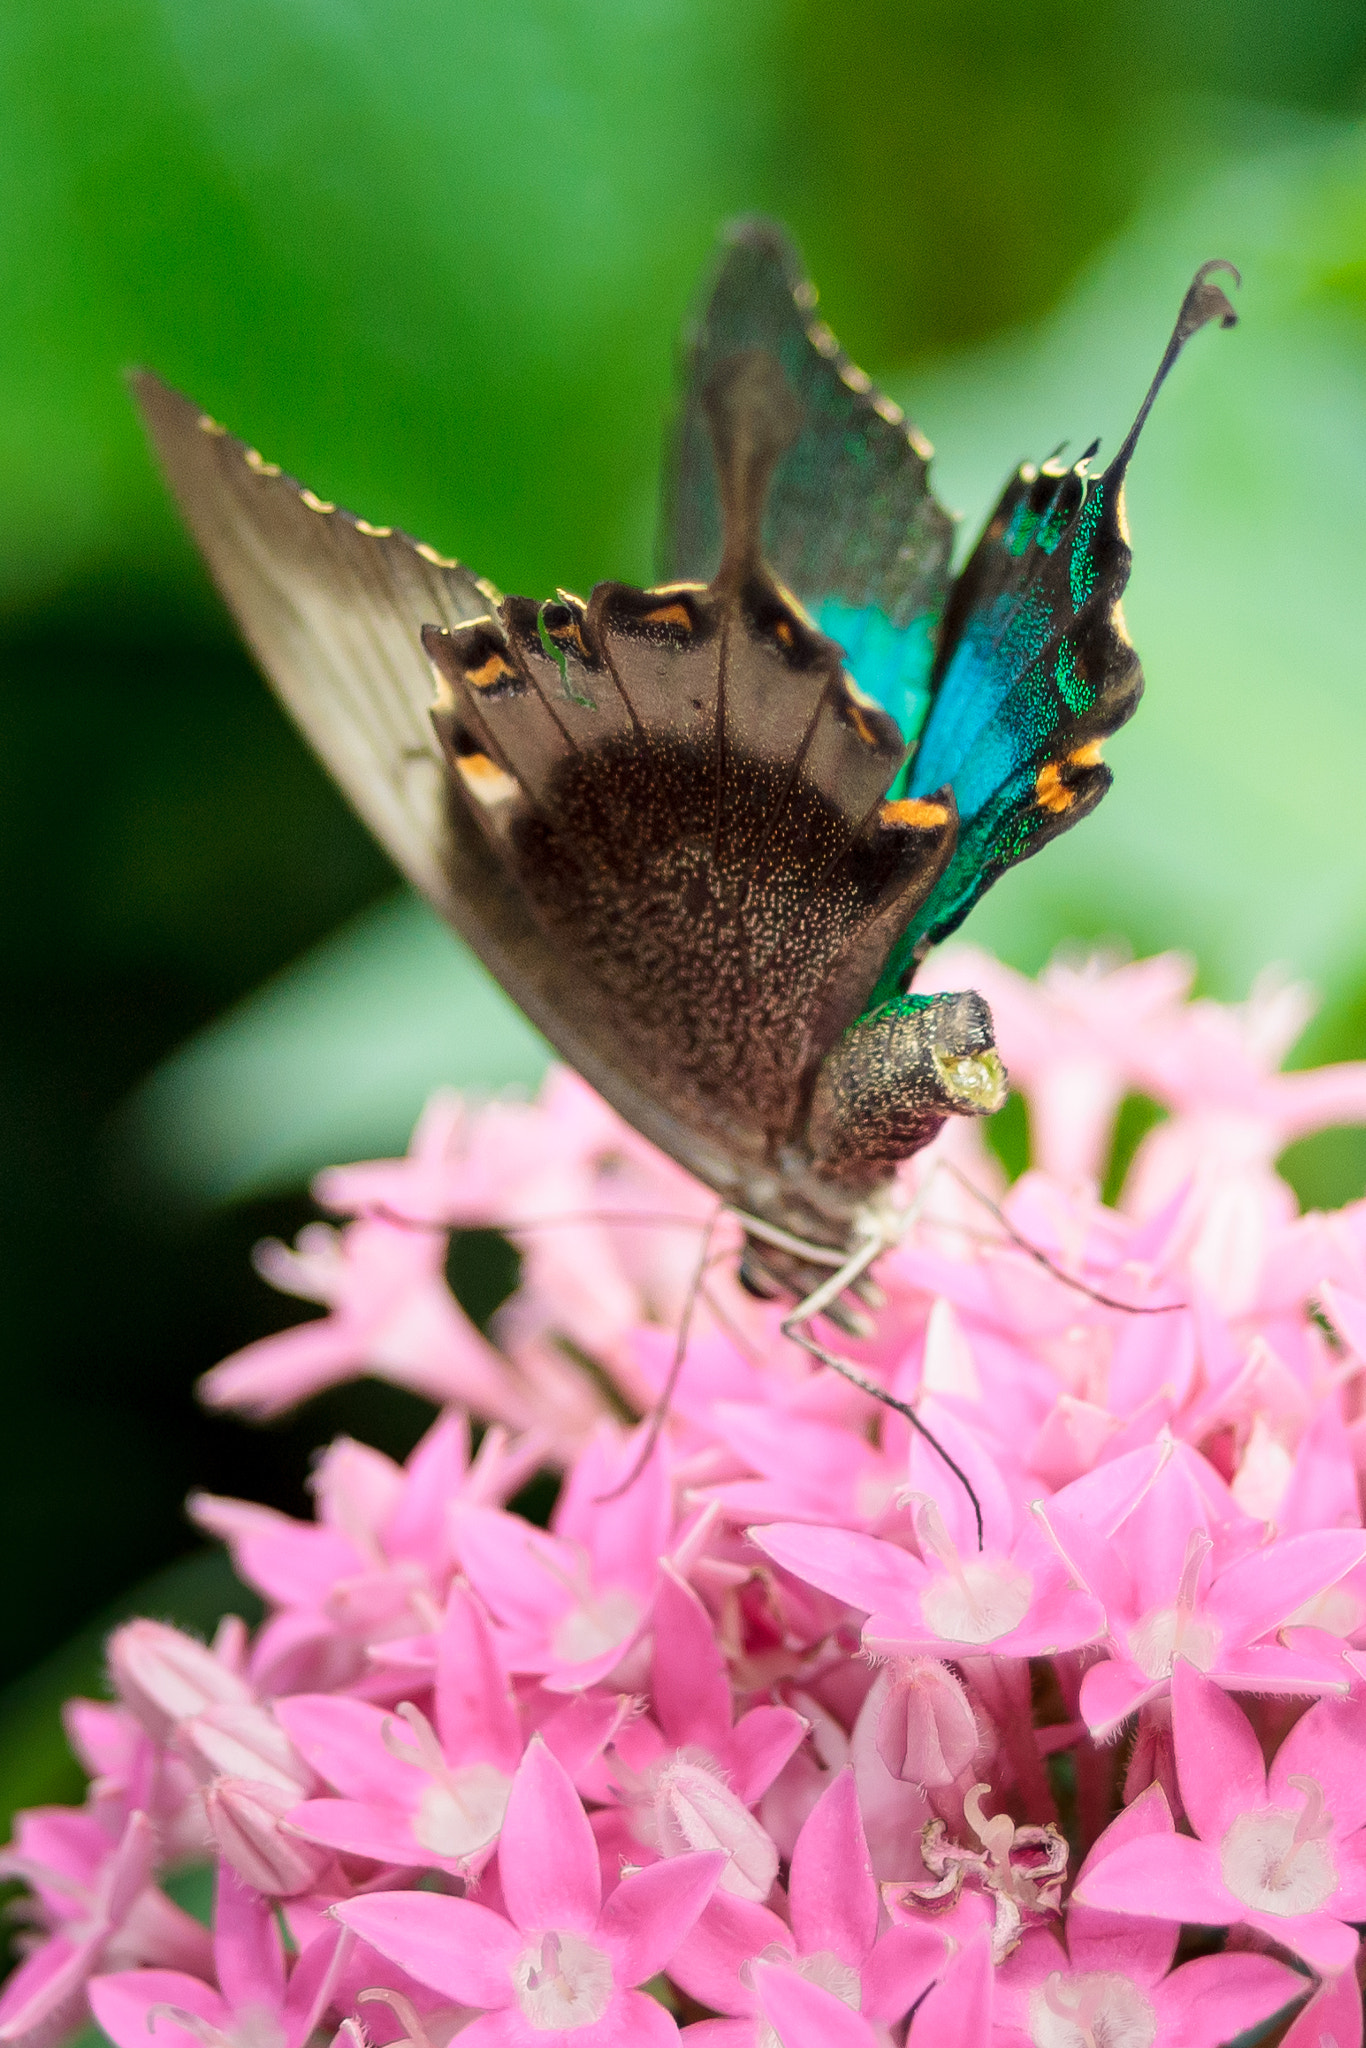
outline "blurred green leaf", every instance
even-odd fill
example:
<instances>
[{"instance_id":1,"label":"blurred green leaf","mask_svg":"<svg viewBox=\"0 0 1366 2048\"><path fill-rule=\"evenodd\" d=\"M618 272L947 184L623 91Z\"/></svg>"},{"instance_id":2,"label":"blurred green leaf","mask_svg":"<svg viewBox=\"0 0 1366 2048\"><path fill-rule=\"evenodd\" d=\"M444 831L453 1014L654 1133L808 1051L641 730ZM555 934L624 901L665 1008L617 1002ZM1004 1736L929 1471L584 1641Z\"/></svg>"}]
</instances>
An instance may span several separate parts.
<instances>
[{"instance_id":1,"label":"blurred green leaf","mask_svg":"<svg viewBox=\"0 0 1366 2048\"><path fill-rule=\"evenodd\" d=\"M300 1185L329 1160L400 1152L429 1092L452 1078L474 1093L535 1092L551 1056L543 1040L472 955L418 899L406 893L384 900L213 1024L164 1064L134 1100L125 1129L127 1138L156 1180L185 1199L213 1201Z\"/></svg>"}]
</instances>

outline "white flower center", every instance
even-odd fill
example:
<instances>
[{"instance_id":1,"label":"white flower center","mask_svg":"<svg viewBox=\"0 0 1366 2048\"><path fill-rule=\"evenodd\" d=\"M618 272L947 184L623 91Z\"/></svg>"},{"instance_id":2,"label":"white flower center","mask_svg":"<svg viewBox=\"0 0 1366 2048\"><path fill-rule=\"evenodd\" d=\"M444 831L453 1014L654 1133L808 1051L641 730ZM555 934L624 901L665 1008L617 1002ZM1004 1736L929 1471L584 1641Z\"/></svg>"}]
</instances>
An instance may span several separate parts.
<instances>
[{"instance_id":1,"label":"white flower center","mask_svg":"<svg viewBox=\"0 0 1366 2048\"><path fill-rule=\"evenodd\" d=\"M1003 1559L976 1555L964 1561L951 1538L938 1508L931 1500L921 1498L915 1516L917 1537L926 1563L936 1559L945 1569L933 1578L921 1597L921 1614L928 1627L943 1641L978 1645L996 1640L1017 1628L1029 1610L1033 1589L1031 1575Z\"/></svg>"},{"instance_id":2,"label":"white flower center","mask_svg":"<svg viewBox=\"0 0 1366 2048\"><path fill-rule=\"evenodd\" d=\"M1175 1601L1170 1605L1149 1610L1127 1635L1129 1653L1146 1678L1156 1680L1170 1676L1176 1659L1179 1655L1203 1672L1210 1670L1215 1660L1220 1639L1218 1630L1198 1613L1200 1571L1213 1545L1204 1530L1194 1530L1189 1536Z\"/></svg>"},{"instance_id":3,"label":"white flower center","mask_svg":"<svg viewBox=\"0 0 1366 2048\"><path fill-rule=\"evenodd\" d=\"M1157 2037L1157 2015L1145 1994L1127 1977L1117 1973L1097 1972L1066 1976L1055 1971L1031 1993L1029 2008L1030 2040L1034 2048L1151 2048Z\"/></svg>"},{"instance_id":4,"label":"white flower center","mask_svg":"<svg viewBox=\"0 0 1366 2048\"><path fill-rule=\"evenodd\" d=\"M853 2011L861 2011L861 1974L829 1950L822 1950L799 1958L777 1944L772 1944L762 1952L758 1960L780 1964L830 1993ZM756 2027L755 2048L784 2048L783 2040L771 2024L760 2017Z\"/></svg>"},{"instance_id":5,"label":"white flower center","mask_svg":"<svg viewBox=\"0 0 1366 2048\"><path fill-rule=\"evenodd\" d=\"M455 1859L473 1854L493 1840L501 1828L512 1780L486 1760L453 1766L447 1760L431 1723L411 1702L398 1704L395 1719L406 1724L411 1740L399 1735L395 1721L386 1721L381 1734L386 1747L399 1761L428 1775L432 1782L421 1794L410 1823L417 1843L434 1854Z\"/></svg>"},{"instance_id":6,"label":"white flower center","mask_svg":"<svg viewBox=\"0 0 1366 2048\"><path fill-rule=\"evenodd\" d=\"M1338 1879L1331 1848L1332 1820L1324 1805L1322 1790L1315 1778L1293 1775L1288 1782L1305 1796L1301 1811L1270 1807L1239 1815L1225 1834L1220 1850L1222 1878L1232 1894L1249 1908L1283 1917L1292 1917L1321 1909L1337 1890Z\"/></svg>"},{"instance_id":7,"label":"white flower center","mask_svg":"<svg viewBox=\"0 0 1366 2048\"><path fill-rule=\"evenodd\" d=\"M531 2027L539 2031L571 2030L594 2024L603 2017L612 2001L613 1979L610 1957L579 1934L569 1931L551 1931L534 1937L515 1963L512 1974L519 2009Z\"/></svg>"},{"instance_id":8,"label":"white flower center","mask_svg":"<svg viewBox=\"0 0 1366 2048\"><path fill-rule=\"evenodd\" d=\"M502 1826L512 1780L490 1763L480 1762L447 1770L442 1781L425 1788L411 1824L416 1841L433 1853L448 1858L459 1858L473 1854L493 1840Z\"/></svg>"},{"instance_id":9,"label":"white flower center","mask_svg":"<svg viewBox=\"0 0 1366 2048\"><path fill-rule=\"evenodd\" d=\"M579 1598L560 1619L551 1637L551 1648L557 1659L568 1664L587 1663L628 1638L636 1628L642 1611L639 1601L626 1588L614 1587L595 1595Z\"/></svg>"}]
</instances>

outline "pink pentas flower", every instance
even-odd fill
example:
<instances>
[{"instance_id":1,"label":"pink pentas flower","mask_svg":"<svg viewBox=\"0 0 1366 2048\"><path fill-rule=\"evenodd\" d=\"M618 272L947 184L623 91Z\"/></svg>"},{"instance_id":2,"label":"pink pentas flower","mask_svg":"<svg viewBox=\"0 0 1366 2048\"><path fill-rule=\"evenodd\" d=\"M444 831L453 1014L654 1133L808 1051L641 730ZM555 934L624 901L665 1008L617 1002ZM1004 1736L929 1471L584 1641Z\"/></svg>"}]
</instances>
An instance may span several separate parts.
<instances>
[{"instance_id":1,"label":"pink pentas flower","mask_svg":"<svg viewBox=\"0 0 1366 2048\"><path fill-rule=\"evenodd\" d=\"M767 1898L778 1872L779 1850L752 1811L806 1735L806 1721L789 1707L760 1703L736 1719L728 1674L711 1620L695 1593L668 1568L662 1572L654 1606L651 1692L655 1718L642 1715L626 1723L614 1737L610 1759L602 1774L604 1790L621 1800L621 1807L598 1816L594 1826L605 1858L636 1864L643 1850L664 1857L702 1850L722 1852L727 1859L720 1881L722 1890L757 1901Z\"/></svg>"},{"instance_id":2,"label":"pink pentas flower","mask_svg":"<svg viewBox=\"0 0 1366 2048\"><path fill-rule=\"evenodd\" d=\"M1173 1840L1176 1831L1162 1790L1154 1786L1129 1805L1097 1840L1082 1865L1066 1920L1065 1940L1046 1927L1030 1928L996 1973L995 2048L1072 2048L1086 2042L1124 2042L1140 2048L1217 2048L1278 2011L1303 1993L1304 1979L1268 1956L1236 1953L1202 1957L1174 1968L1180 1920L1104 1912L1079 1899L1093 1873L1126 1844Z\"/></svg>"},{"instance_id":3,"label":"pink pentas flower","mask_svg":"<svg viewBox=\"0 0 1366 2048\"><path fill-rule=\"evenodd\" d=\"M464 1400L481 1412L518 1428L532 1419L512 1373L461 1310L444 1279L448 1232L371 1216L337 1229L320 1221L304 1226L293 1249L269 1239L256 1249L255 1262L263 1277L282 1291L326 1305L326 1316L252 1342L203 1377L198 1391L206 1404L267 1419L330 1387L369 1373L441 1403Z\"/></svg>"},{"instance_id":4,"label":"pink pentas flower","mask_svg":"<svg viewBox=\"0 0 1366 2048\"><path fill-rule=\"evenodd\" d=\"M110 1836L118 1836L132 1811L142 1810L154 1826L160 1861L170 1865L194 1862L206 1849L204 1814L190 1767L151 1738L138 1718L121 1705L78 1698L67 1700L61 1716L69 1747L90 1778L86 1809Z\"/></svg>"},{"instance_id":5,"label":"pink pentas flower","mask_svg":"<svg viewBox=\"0 0 1366 2048\"><path fill-rule=\"evenodd\" d=\"M52 1807L18 1814L15 1841L0 1857L0 1877L23 1879L32 1889L38 1934L24 1944L28 1951L0 1992L0 2040L40 2048L70 2035L85 2017L87 1979L109 1964L160 1963L179 1969L205 1971L210 1964L209 1939L201 1926L160 1891L153 1882L155 1839L151 1822L140 1811L130 1814L120 1836L112 1839L93 1816L77 1811Z\"/></svg>"},{"instance_id":6,"label":"pink pentas flower","mask_svg":"<svg viewBox=\"0 0 1366 2048\"><path fill-rule=\"evenodd\" d=\"M1294 1649L1272 1639L1275 1631L1366 1557L1366 1536L1355 1530L1320 1530L1252 1546L1257 1528L1239 1513L1213 1468L1185 1445L1159 1461L1152 1479L1131 1507L1108 1523L1076 1510L1103 1489L1107 1468L1059 1495L1039 1510L1074 1575L1104 1607L1108 1658L1087 1671L1081 1690L1081 1710L1094 1736L1106 1737L1134 1710L1168 1689L1175 1660L1182 1658L1233 1690L1294 1694L1346 1691L1347 1678L1335 1640L1319 1646L1306 1633ZM1218 1516L1221 1495L1231 1511Z\"/></svg>"},{"instance_id":7,"label":"pink pentas flower","mask_svg":"<svg viewBox=\"0 0 1366 2048\"><path fill-rule=\"evenodd\" d=\"M1018 1657L1069 1649L1098 1638L1105 1628L1104 1611L1090 1594L1074 1590L1066 1567L1030 1517L1014 1503L996 1466L956 1416L928 1402L923 1409L926 1423L968 1477L982 1507L983 1535L979 1550L974 1507L963 1484L919 1435L911 1443L907 1496L912 1500L918 1557L898 1544L857 1532L779 1523L751 1530L752 1540L780 1565L869 1615L862 1633L866 1647L881 1652L956 1654L966 1651Z\"/></svg>"},{"instance_id":8,"label":"pink pentas flower","mask_svg":"<svg viewBox=\"0 0 1366 2048\"><path fill-rule=\"evenodd\" d=\"M530 1411L544 1424L557 1409L561 1431L580 1437L603 1409L589 1382L542 1342L547 1325L594 1357L634 1392L630 1353L635 1330L644 1321L674 1325L690 1283L700 1231L716 1205L702 1188L624 1123L570 1069L554 1068L534 1106L494 1102L471 1115L449 1097L435 1098L417 1127L408 1159L332 1169L314 1184L325 1207L440 1228L476 1223L503 1229L522 1255L521 1285L493 1324L512 1387L521 1382Z\"/></svg>"},{"instance_id":9,"label":"pink pentas flower","mask_svg":"<svg viewBox=\"0 0 1366 2048\"><path fill-rule=\"evenodd\" d=\"M392 1715L354 1697L301 1694L280 1703L280 1718L301 1751L340 1797L313 1798L295 1806L288 1817L291 1828L312 1840L384 1864L439 1868L461 1877L476 1873L493 1852L523 1743L515 1702L497 1659L487 1623L473 1598L458 1586L453 1589L438 1641L434 1725L412 1702L401 1702Z\"/></svg>"},{"instance_id":10,"label":"pink pentas flower","mask_svg":"<svg viewBox=\"0 0 1366 2048\"><path fill-rule=\"evenodd\" d=\"M289 1967L271 1903L242 1883L228 1865L221 1865L215 1892L212 1973L216 1983L172 1969L135 1969L99 1976L89 1986L90 2005L97 2022L117 2048L146 2048L152 2039L169 2048L303 2048L329 2008L344 1957L345 1932L334 1925L319 1934Z\"/></svg>"},{"instance_id":11,"label":"pink pentas flower","mask_svg":"<svg viewBox=\"0 0 1366 2048\"><path fill-rule=\"evenodd\" d=\"M574 2036L577 2048L632 2048L678 2041L677 2024L663 2006L638 1989L662 1970L709 1899L724 1865L722 1856L697 1854L662 1862L628 1877L603 1899L598 1852L586 1814L566 1773L538 1738L532 1738L514 1779L498 1848L498 1882L504 1913L474 1902L426 1893L381 1893L337 1904L335 1916L419 1981L481 2014L461 2035L471 2048L540 2048L548 2035Z\"/></svg>"},{"instance_id":12,"label":"pink pentas flower","mask_svg":"<svg viewBox=\"0 0 1366 2048\"><path fill-rule=\"evenodd\" d=\"M1174 1742L1181 1797L1197 1838L1158 1831L1125 1842L1085 1874L1074 1894L1082 1904L1107 1912L1152 1915L1212 1926L1245 1925L1302 1956L1317 1971L1331 1973L1351 1967L1359 1944L1352 1922L1366 1919L1366 1706L1359 1700L1321 1700L1296 1723L1267 1770L1255 1733L1238 1705L1194 1667L1181 1660L1172 1676Z\"/></svg>"},{"instance_id":13,"label":"pink pentas flower","mask_svg":"<svg viewBox=\"0 0 1366 2048\"><path fill-rule=\"evenodd\" d=\"M367 1668L366 1653L374 1644L436 1629L456 1562L450 1517L456 1502L500 1502L525 1481L540 1460L536 1442L511 1443L496 1429L486 1432L477 1457L469 1459L469 1420L457 1410L440 1417L402 1468L378 1452L342 1439L324 1454L312 1480L319 1519L306 1524L268 1508L201 1495L191 1497L191 1512L200 1525L227 1542L239 1574L277 1609L256 1639L251 1660L252 1682L272 1692L325 1688L358 1680Z\"/></svg>"},{"instance_id":14,"label":"pink pentas flower","mask_svg":"<svg viewBox=\"0 0 1366 2048\"><path fill-rule=\"evenodd\" d=\"M452 1528L464 1572L494 1620L500 1656L510 1672L537 1674L553 1690L579 1690L606 1680L647 1628L663 1557L671 1542L675 1514L664 1445L657 1444L635 1483L620 1491L637 1456L637 1441L604 1424L569 1474L547 1532L513 1514L461 1503L453 1513Z\"/></svg>"},{"instance_id":15,"label":"pink pentas flower","mask_svg":"<svg viewBox=\"0 0 1366 2048\"><path fill-rule=\"evenodd\" d=\"M316 1771L341 1796L313 1798L292 1807L287 1816L288 1831L347 1854L389 1865L436 1868L466 1879L476 1876L493 1853L524 1742L518 1707L501 1667L487 1619L468 1589L458 1583L452 1590L436 1649L433 1720L408 1700L390 1713L352 1697L301 1694L278 1703L279 1718ZM595 1695L574 1712L559 1700L541 1730L575 1776L585 1769L621 1724L625 1702Z\"/></svg>"},{"instance_id":16,"label":"pink pentas flower","mask_svg":"<svg viewBox=\"0 0 1366 2048\"><path fill-rule=\"evenodd\" d=\"M694 1997L725 2017L690 2029L687 2038L699 2048L764 2048L783 1994L765 1992L765 1965L808 1982L835 2005L885 2026L899 2022L943 1968L947 1953L945 1938L933 1924L880 1927L879 1897L851 1770L836 1775L806 1820L791 1854L786 1917L759 1902L719 1889L670 1962L670 1975ZM809 2009L826 2015L835 2031L824 2038L840 2040L841 2017L816 2000Z\"/></svg>"},{"instance_id":17,"label":"pink pentas flower","mask_svg":"<svg viewBox=\"0 0 1366 2048\"><path fill-rule=\"evenodd\" d=\"M1359 1122L1366 1116L1366 1061L1293 1073L1278 1071L1316 1006L1312 992L1272 969L1260 975L1245 1003L1233 1006L1201 999L1172 1011L1165 1029L1134 1034L1135 1083L1174 1111L1171 1121L1148 1134L1134 1162L1124 1200L1146 1214L1184 1183L1241 1178L1248 1187L1266 1186L1274 1203L1284 1196L1284 1184L1270 1181L1270 1165L1291 1141L1332 1125Z\"/></svg>"}]
</instances>

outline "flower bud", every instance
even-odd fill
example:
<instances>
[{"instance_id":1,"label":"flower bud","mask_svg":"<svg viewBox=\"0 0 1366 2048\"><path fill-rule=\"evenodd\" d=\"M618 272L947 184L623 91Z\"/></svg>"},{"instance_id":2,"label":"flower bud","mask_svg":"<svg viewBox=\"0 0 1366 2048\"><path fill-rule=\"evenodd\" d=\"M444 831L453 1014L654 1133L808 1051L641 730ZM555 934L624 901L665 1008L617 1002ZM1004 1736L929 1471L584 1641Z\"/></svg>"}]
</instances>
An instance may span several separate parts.
<instances>
[{"instance_id":1,"label":"flower bud","mask_svg":"<svg viewBox=\"0 0 1366 2048\"><path fill-rule=\"evenodd\" d=\"M970 1765L979 1746L979 1729L964 1689L946 1665L932 1658L919 1658L895 1664L877 1723L875 1742L880 1757L893 1777L928 1789L952 1785Z\"/></svg>"},{"instance_id":2,"label":"flower bud","mask_svg":"<svg viewBox=\"0 0 1366 2048\"><path fill-rule=\"evenodd\" d=\"M696 1851L722 1852L730 1858L719 1880L720 1889L740 1898L758 1902L766 1899L778 1874L778 1850L762 1826L713 1770L680 1756L663 1766L654 1782L653 1830L656 1844L665 1857Z\"/></svg>"},{"instance_id":3,"label":"flower bud","mask_svg":"<svg viewBox=\"0 0 1366 2048\"><path fill-rule=\"evenodd\" d=\"M218 1778L203 1795L209 1824L220 1850L247 1884L267 1896L288 1897L315 1889L332 1859L332 1852L306 1842L281 1827L282 1819L298 1801L297 1795L253 1780Z\"/></svg>"},{"instance_id":4,"label":"flower bud","mask_svg":"<svg viewBox=\"0 0 1366 2048\"><path fill-rule=\"evenodd\" d=\"M290 1794L294 1803L310 1796L317 1787L317 1777L300 1756L269 1708L253 1703L215 1705L183 1722L176 1730L175 1747L196 1772L202 1782L221 1776L263 1783Z\"/></svg>"},{"instance_id":5,"label":"flower bud","mask_svg":"<svg viewBox=\"0 0 1366 2048\"><path fill-rule=\"evenodd\" d=\"M1154 1783L1160 1785L1174 1818L1179 1822L1184 1814L1176 1773L1171 1698L1167 1696L1145 1704L1139 1712L1137 1729L1124 1783L1124 1802L1127 1807Z\"/></svg>"},{"instance_id":6,"label":"flower bud","mask_svg":"<svg viewBox=\"0 0 1366 2048\"><path fill-rule=\"evenodd\" d=\"M110 1676L121 1699L156 1741L164 1741L174 1724L217 1703L246 1703L253 1699L250 1687L201 1643L176 1628L147 1619L134 1620L114 1632L107 1647Z\"/></svg>"}]
</instances>

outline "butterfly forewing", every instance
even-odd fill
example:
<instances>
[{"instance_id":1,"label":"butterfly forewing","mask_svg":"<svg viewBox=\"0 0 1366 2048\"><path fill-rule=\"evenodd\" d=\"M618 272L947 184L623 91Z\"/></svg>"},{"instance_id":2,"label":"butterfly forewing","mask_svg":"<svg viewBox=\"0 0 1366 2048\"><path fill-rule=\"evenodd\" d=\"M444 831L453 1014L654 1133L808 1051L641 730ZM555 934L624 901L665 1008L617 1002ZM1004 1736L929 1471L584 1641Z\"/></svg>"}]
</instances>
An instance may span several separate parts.
<instances>
[{"instance_id":1,"label":"butterfly forewing","mask_svg":"<svg viewBox=\"0 0 1366 2048\"><path fill-rule=\"evenodd\" d=\"M929 446L845 355L828 329L815 318L816 295L787 236L771 222L748 219L730 229L719 268L686 349L686 389L668 457L660 548L662 572L669 577L705 579L715 573L721 554L721 511L703 395L719 363L743 351L760 350L777 359L802 409L802 427L774 473L763 528L764 554L778 576L825 629L840 637L830 619L867 609L899 632L922 619L927 649L945 598L953 524L928 485Z\"/></svg>"}]
</instances>

